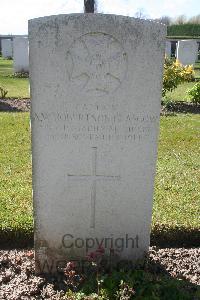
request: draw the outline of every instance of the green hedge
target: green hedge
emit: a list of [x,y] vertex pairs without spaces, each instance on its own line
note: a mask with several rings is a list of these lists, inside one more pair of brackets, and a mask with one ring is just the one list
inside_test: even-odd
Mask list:
[[183,36],[200,37],[200,24],[182,24],[180,25],[172,25],[168,26],[167,31],[167,35],[170,36]]

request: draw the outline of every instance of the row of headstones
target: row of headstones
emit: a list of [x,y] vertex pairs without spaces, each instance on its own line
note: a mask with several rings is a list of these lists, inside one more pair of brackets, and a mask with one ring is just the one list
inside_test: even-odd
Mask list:
[[[195,63],[198,59],[198,51],[200,46],[198,42],[195,40],[181,40],[176,43],[175,53],[174,53],[176,58],[184,65],[191,65]],[[166,47],[165,52],[168,57],[172,57],[172,42],[170,41],[166,41]]]
[[13,41],[10,39],[2,39],[1,43],[2,49],[2,57],[5,58],[13,58],[14,62],[14,72],[28,72],[29,70],[29,49],[28,38],[26,37],[17,37],[13,39]]

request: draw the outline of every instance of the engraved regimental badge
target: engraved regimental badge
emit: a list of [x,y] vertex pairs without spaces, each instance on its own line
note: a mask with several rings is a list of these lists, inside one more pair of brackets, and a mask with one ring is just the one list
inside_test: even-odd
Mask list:
[[127,70],[127,55],[119,41],[111,35],[105,33],[96,32],[92,33],[88,33],[76,39],[67,52],[67,60],[69,80],[75,87],[84,92],[94,95],[101,96],[112,93],[114,91],[122,84]]

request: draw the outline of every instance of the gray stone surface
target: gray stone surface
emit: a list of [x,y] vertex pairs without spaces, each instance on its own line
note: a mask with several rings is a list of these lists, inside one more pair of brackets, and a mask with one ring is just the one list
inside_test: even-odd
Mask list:
[[152,199],[155,170],[160,109],[162,74],[162,66],[165,48],[165,27],[157,23],[126,17],[111,15],[72,14],[40,18],[29,21],[30,64],[32,108],[31,114],[33,163],[33,190],[35,225],[35,246],[38,273],[47,259],[53,270],[60,260],[84,259],[101,245],[105,250],[107,256],[112,255],[117,260],[135,260],[143,257],[148,248],[152,209]]
[[166,41],[165,52],[166,56],[170,58],[171,56],[171,42],[170,41]]
[[198,44],[197,43],[195,40],[180,40],[182,41],[178,41],[177,48],[177,59],[184,65],[190,65],[194,64],[197,59]]
[[13,41],[13,50],[14,68],[14,72],[28,72],[29,70],[29,57],[28,42],[28,38],[24,37],[15,37]]
[[1,43],[2,51],[2,57],[5,58],[9,58],[13,56],[13,43],[11,39],[2,39]]

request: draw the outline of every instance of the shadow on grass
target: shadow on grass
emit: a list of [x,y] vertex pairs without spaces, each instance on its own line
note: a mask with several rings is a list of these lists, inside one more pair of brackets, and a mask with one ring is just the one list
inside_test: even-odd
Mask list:
[[[152,230],[151,234],[150,243],[152,246],[156,246],[164,248],[170,247],[171,248],[176,248],[180,247],[181,248],[200,247],[200,229],[196,228],[195,229],[191,228],[179,227],[178,226],[173,228],[160,225],[156,225]],[[14,249],[12,248],[21,249],[33,247],[34,239],[33,232],[29,232],[24,230],[19,230],[15,231],[13,230],[6,230],[0,229],[0,248],[3,249]]]
[[200,245],[200,229],[196,228],[177,227],[168,227],[165,225],[155,225],[152,230],[151,233],[151,245],[157,246],[165,248],[166,247],[182,247],[186,248],[193,247],[199,247]]
[[165,115],[174,115],[177,113],[185,113],[196,114],[200,114],[200,105],[187,102],[181,102],[183,101],[176,102],[172,101],[168,101],[167,103],[163,105],[162,110],[162,114]]
[[16,248],[17,249],[23,249],[33,247],[34,243],[34,237],[33,232],[28,232],[22,229],[23,230],[14,230],[4,229],[0,229],[0,249],[8,249],[8,250]]
[[15,99],[10,98],[6,99],[1,99],[0,97],[0,112],[26,112],[30,110],[30,99]]

